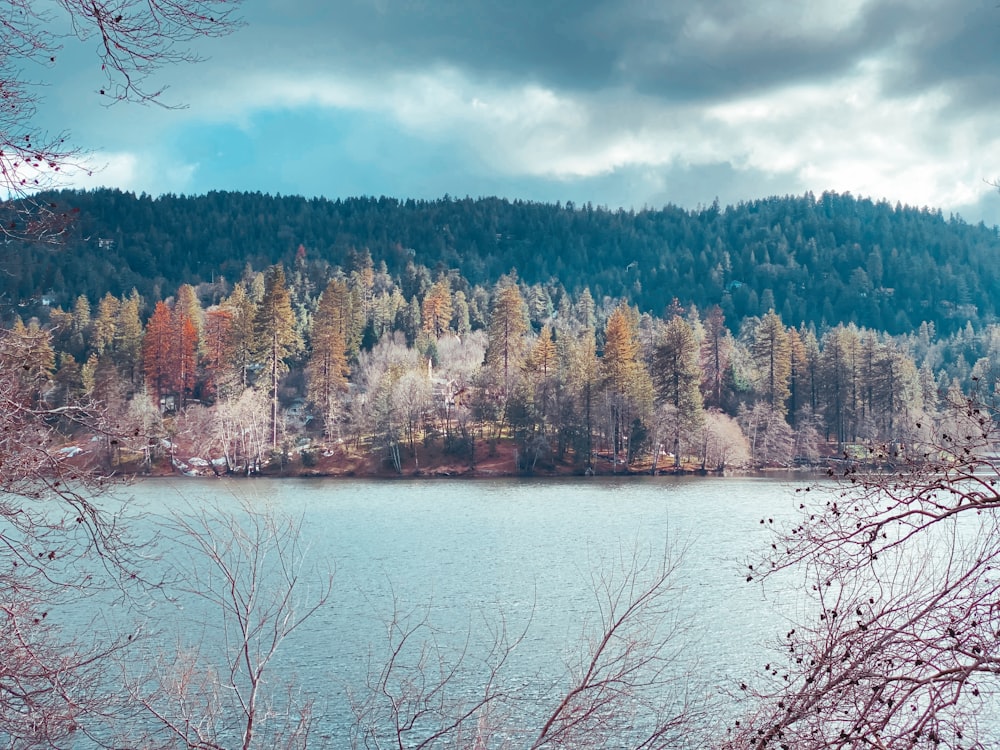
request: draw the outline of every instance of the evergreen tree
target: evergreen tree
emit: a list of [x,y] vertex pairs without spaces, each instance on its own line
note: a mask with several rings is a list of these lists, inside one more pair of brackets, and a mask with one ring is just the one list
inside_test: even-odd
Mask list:
[[807,384],[807,376],[809,365],[807,351],[799,331],[790,327],[787,331],[789,352],[789,377],[788,384],[789,396],[787,401],[789,421],[791,425],[797,426],[799,415],[807,410],[811,415],[812,411],[808,406],[806,396],[808,392]]
[[638,331],[638,312],[623,302],[612,312],[605,327],[605,345],[601,365],[604,389],[609,412],[610,442],[615,462],[622,447],[626,447],[626,462],[630,463],[641,446],[630,443],[634,422],[641,424],[646,420],[652,407],[653,397],[652,381],[641,355]]
[[152,315],[147,323],[143,341],[143,368],[148,389],[152,394],[157,405],[162,408],[164,397],[169,393],[172,384],[173,362],[171,349],[173,341],[171,311],[165,302],[158,301]]
[[758,374],[757,390],[760,398],[774,411],[784,417],[787,410],[786,403],[790,395],[789,385],[792,367],[791,358],[791,349],[787,332],[779,315],[772,310],[765,314],[753,331],[751,351]]
[[33,406],[42,402],[51,385],[52,377],[55,370],[55,354],[50,331],[41,328],[36,320],[32,320],[26,327],[19,317],[15,317],[13,327],[3,338],[3,348],[9,362],[18,364],[15,373],[24,393],[28,394]]
[[427,291],[422,307],[422,330],[426,332],[435,338],[439,338],[450,326],[453,313],[452,296],[451,287],[447,277],[443,277]]
[[463,337],[471,332],[470,310],[465,293],[461,290],[457,290],[454,295],[454,299],[451,326],[459,336]]
[[114,346],[116,363],[128,383],[134,386],[141,380],[142,366],[143,328],[140,316],[142,302],[137,291],[134,288],[128,298],[122,297],[118,310],[118,319],[115,328],[115,337]]
[[858,394],[858,356],[860,348],[858,329],[853,326],[839,326],[824,335],[822,345],[821,368],[821,399],[828,429],[841,444],[851,441],[857,436],[856,425]]
[[346,356],[346,333],[349,323],[349,293],[346,285],[342,280],[335,278],[330,281],[320,297],[311,332],[312,351],[306,368],[309,400],[318,407],[324,426],[324,434],[329,438],[336,420],[339,394],[346,389],[348,371]]
[[913,359],[896,344],[891,343],[881,348],[875,363],[871,387],[874,412],[873,416],[881,439],[891,444],[909,444],[916,436],[915,425],[924,408],[919,374]]
[[488,343],[485,358],[485,367],[499,384],[505,401],[525,360],[525,335],[528,329],[527,310],[521,294],[516,285],[510,284],[497,290],[491,310],[487,329]]
[[725,324],[724,314],[720,305],[714,305],[707,313],[704,324],[705,336],[700,348],[700,355],[702,374],[702,387],[703,401],[706,407],[721,408],[723,404],[723,389],[733,346],[732,337]]
[[544,325],[527,357],[525,366],[533,388],[533,404],[541,422],[542,434],[546,432],[548,416],[551,412],[550,400],[553,394],[553,380],[556,373],[557,362],[555,342],[552,337],[552,331],[549,325]]
[[185,316],[190,322],[195,332],[195,352],[201,355],[204,351],[203,337],[204,321],[204,312],[193,286],[189,284],[181,284],[178,288],[173,307],[175,315]]
[[683,434],[693,431],[703,421],[703,406],[700,388],[701,372],[699,365],[699,344],[689,323],[675,314],[666,325],[656,348],[655,359],[655,379],[657,396],[661,405],[669,405],[670,427],[668,432],[675,458],[675,466],[680,467],[682,448],[681,439]]
[[592,470],[594,420],[601,382],[599,361],[596,354],[596,341],[593,329],[580,328],[576,322],[567,320],[560,332],[557,343],[558,376],[557,380],[558,454],[562,455],[567,448],[572,448],[578,465]]
[[578,324],[584,328],[588,328],[592,330],[596,329],[596,305],[589,288],[585,286],[579,296],[575,309],[575,313]]
[[187,400],[194,392],[197,373],[197,354],[199,338],[196,326],[187,309],[175,305],[171,313],[171,334],[172,388],[177,395],[179,408],[184,408]]
[[233,333],[234,315],[233,308],[228,305],[215,305],[206,310],[203,337],[205,352],[203,362],[205,376],[203,386],[203,392],[206,397],[215,399],[232,397],[240,391],[242,372],[237,363],[235,340]]
[[291,305],[289,291],[286,284],[283,267],[279,264],[270,267],[266,275],[264,293],[254,319],[254,361],[260,368],[264,376],[262,389],[270,398],[270,433],[272,450],[276,450],[278,446],[279,408],[279,398],[278,387],[280,379],[288,369],[287,359],[297,352],[301,344],[295,329],[295,318]]
[[412,345],[416,340],[422,329],[421,322],[421,310],[419,302],[414,294],[406,306],[401,312],[403,318],[401,327],[406,337],[407,342]]
[[257,315],[257,305],[241,283],[235,287],[232,293],[223,305],[229,312],[232,320],[230,330],[232,341],[232,362],[239,374],[241,390],[249,386],[251,369],[254,362],[255,342],[255,322]]
[[98,304],[98,313],[93,322],[93,330],[90,345],[97,353],[102,354],[113,350],[116,337],[116,330],[120,313],[121,301],[108,292],[102,298]]
[[78,295],[75,300],[70,320],[70,327],[68,333],[69,339],[64,348],[76,357],[82,358],[87,352],[87,340],[91,323],[91,307],[89,301],[85,295]]

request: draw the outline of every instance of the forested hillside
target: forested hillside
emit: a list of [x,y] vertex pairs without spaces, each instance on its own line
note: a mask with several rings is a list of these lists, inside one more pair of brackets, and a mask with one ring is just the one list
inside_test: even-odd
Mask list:
[[2,340],[24,402],[55,407],[96,403],[107,420],[107,460],[114,466],[123,452],[150,463],[162,446],[185,434],[193,451],[221,462],[225,470],[252,473],[317,449],[373,457],[400,472],[421,467],[421,453],[437,451],[471,467],[501,443],[514,448],[522,471],[791,465],[877,444],[903,451],[949,418],[947,405],[974,391],[993,397],[1000,386],[1000,325],[994,319],[1000,266],[990,260],[1000,245],[995,232],[939,215],[832,195],[771,200],[700,211],[616,212],[495,200],[415,202],[358,199],[338,202],[230,194],[152,199],[103,190],[56,197],[81,209],[64,242],[53,245],[8,243],[3,282],[16,303],[8,305]]
[[931,211],[829,193],[758,200],[724,208],[715,205],[693,212],[670,206],[658,210],[614,211],[590,206],[552,205],[491,198],[423,201],[365,198],[333,200],[217,192],[202,196],[139,196],[112,190],[50,194],[45,199],[76,216],[65,243],[57,247],[11,243],[5,247],[0,288],[4,300],[21,304],[46,297],[65,306],[82,293],[94,303],[107,292],[117,296],[136,289],[148,304],[170,295],[181,284],[240,279],[247,265],[260,269],[280,261],[290,268],[301,245],[312,262],[349,268],[356,253],[368,251],[375,263],[400,280],[406,299],[419,292],[417,274],[437,278],[443,271],[455,271],[472,286],[489,286],[513,269],[526,284],[545,284],[552,296],[589,288],[595,299],[624,298],[643,311],[662,316],[674,296],[685,306],[720,305],[730,325],[773,308],[787,324],[831,325],[849,323],[895,334],[911,332],[926,320],[944,334],[996,320],[1000,286],[1000,239],[996,230]]

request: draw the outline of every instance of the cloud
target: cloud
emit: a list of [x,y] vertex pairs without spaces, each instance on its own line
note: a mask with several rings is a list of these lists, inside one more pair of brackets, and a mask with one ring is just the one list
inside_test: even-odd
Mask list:
[[155,157],[148,153],[112,152],[93,156],[91,169],[69,169],[63,177],[80,190],[101,187],[113,187],[138,193],[145,192],[153,195],[188,192],[198,168],[198,164],[172,163]]
[[734,200],[774,192],[839,190],[925,205],[985,206],[990,187],[982,181],[1000,171],[1000,138],[994,133],[1000,80],[992,64],[1000,11],[984,0],[974,0],[960,8],[940,0],[824,0],[799,7],[775,0],[666,3],[643,0],[576,0],[440,3],[423,0],[348,0],[335,6],[318,0],[263,0],[250,8],[245,30],[203,48],[212,59],[196,67],[169,71],[173,97],[190,105],[187,110],[92,110],[67,96],[61,116],[90,143],[109,142],[115,167],[104,176],[170,190],[223,187],[202,182],[222,173],[238,184],[266,190],[295,183],[291,171],[320,164],[343,180],[302,174],[300,190],[329,191],[324,185],[360,185],[372,192],[401,195],[458,182],[474,194],[503,190],[512,197],[595,191],[594,202],[625,206],[670,201],[685,205],[740,189]]
[[532,84],[506,87],[473,79],[452,68],[400,73],[379,82],[359,78],[347,83],[318,76],[291,81],[268,75],[236,88],[253,92],[253,101],[231,106],[232,111],[262,107],[293,108],[307,105],[360,111],[392,120],[399,129],[430,142],[459,144],[499,173],[566,180],[592,177],[628,167],[692,167],[727,164],[736,169],[789,177],[790,185],[813,189],[838,189],[926,204],[931,196],[946,205],[973,203],[986,189],[978,162],[985,156],[1000,164],[1000,143],[977,118],[954,122],[950,115],[950,97],[942,90],[932,90],[906,98],[883,99],[880,94],[884,66],[872,62],[834,80],[774,89],[703,107],[667,102],[631,91],[576,95]]

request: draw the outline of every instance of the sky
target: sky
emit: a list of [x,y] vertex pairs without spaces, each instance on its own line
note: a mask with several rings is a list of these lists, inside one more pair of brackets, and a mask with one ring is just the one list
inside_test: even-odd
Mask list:
[[55,65],[46,69],[36,124],[50,133],[68,131],[72,143],[88,151],[96,173],[67,178],[73,187],[109,186],[153,195],[231,190],[336,198],[363,195],[421,198],[490,196],[630,208],[727,204],[769,196],[830,190],[962,214],[967,221],[1000,224],[1000,196],[991,182],[1000,177],[1000,9],[996,0],[754,0],[243,0],[243,26],[229,37],[199,41],[195,50],[206,60],[163,70],[164,100],[178,108],[104,103],[97,93],[103,80],[92,41],[66,44]]

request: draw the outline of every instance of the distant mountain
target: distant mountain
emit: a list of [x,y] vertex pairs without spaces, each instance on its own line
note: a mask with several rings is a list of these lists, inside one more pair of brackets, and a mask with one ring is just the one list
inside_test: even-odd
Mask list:
[[136,288],[149,302],[173,292],[179,284],[239,278],[248,263],[258,269],[279,261],[290,265],[301,245],[310,260],[344,266],[356,251],[367,250],[395,276],[403,278],[409,264],[427,267],[432,277],[455,268],[473,285],[489,285],[513,269],[525,283],[553,283],[575,292],[588,285],[595,297],[626,297],[643,309],[662,315],[672,298],[702,307],[721,303],[730,322],[774,308],[788,325],[848,322],[895,333],[912,330],[923,321],[934,322],[941,333],[997,319],[1000,300],[1000,236],[995,228],[970,224],[935,210],[913,208],[833,193],[778,197],[692,211],[670,206],[657,210],[627,211],[569,204],[544,204],[493,198],[420,201],[386,198],[314,199],[246,193],[213,192],[202,196],[140,196],[116,190],[48,194],[45,199],[80,212],[65,244],[59,248],[11,242],[2,250],[0,291],[10,303],[25,303],[47,295],[63,305],[81,293],[95,300],[108,291],[118,295]]

